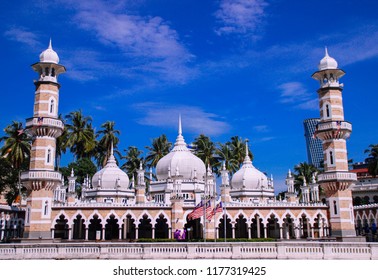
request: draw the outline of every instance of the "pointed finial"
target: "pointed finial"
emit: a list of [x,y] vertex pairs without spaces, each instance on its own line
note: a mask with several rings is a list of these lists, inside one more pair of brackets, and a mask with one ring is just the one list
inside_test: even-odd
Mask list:
[[140,163],[139,169],[142,170],[143,169],[142,162],[141,160]]
[[111,140],[111,147],[110,156],[113,156],[114,154],[113,140],[112,142]]
[[222,170],[226,170],[226,161],[223,161],[222,168]]
[[182,135],[182,127],[181,118],[181,114],[179,114],[179,127],[178,134],[181,135]]
[[72,167],[71,172],[71,177],[74,177],[74,171]]
[[291,172],[291,170],[289,168],[288,175],[289,178],[292,177]]
[[52,41],[51,37],[50,37],[48,49],[52,49]]
[[325,56],[328,57],[329,55],[328,54],[328,50],[326,46],[325,49]]
[[245,140],[246,144],[246,155],[247,157],[249,153],[248,148],[248,144],[249,140],[247,139]]

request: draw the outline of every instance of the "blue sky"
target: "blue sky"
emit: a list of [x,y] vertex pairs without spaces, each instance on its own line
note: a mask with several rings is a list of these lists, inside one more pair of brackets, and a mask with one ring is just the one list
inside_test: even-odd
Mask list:
[[[115,121],[117,129],[121,130],[120,150],[133,146],[143,148],[151,143],[151,139],[165,133],[173,143],[176,137],[178,113],[182,115],[184,137],[188,143],[201,133],[209,135],[214,142],[225,142],[235,135],[250,139],[250,147],[255,156],[254,165],[261,170],[274,175],[276,191],[282,190],[287,170],[300,162],[307,160],[303,127],[303,119],[319,116],[317,98],[318,82],[310,78],[324,54],[325,45],[347,75],[343,76],[345,119],[353,123],[353,132],[347,144],[349,155],[354,161],[362,161],[365,157],[364,151],[370,144],[378,142],[377,110],[378,26],[378,4],[371,0],[345,1],[221,0],[217,1],[169,0],[99,1],[91,0],[20,1],[0,1],[0,35],[2,70],[1,80],[0,127],[3,128],[13,120],[23,121],[32,115],[34,94],[33,80],[38,77],[29,66],[39,60],[39,54],[47,48],[50,37],[63,65],[67,67],[67,72],[58,78],[61,85],[59,111],[64,114],[81,108],[84,114],[92,116],[94,125],[97,129],[107,120]],[[70,163],[72,156],[66,155],[65,161]]]

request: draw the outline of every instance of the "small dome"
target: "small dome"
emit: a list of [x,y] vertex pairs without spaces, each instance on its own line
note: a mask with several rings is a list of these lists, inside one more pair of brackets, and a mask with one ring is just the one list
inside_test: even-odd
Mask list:
[[47,49],[40,54],[40,62],[48,63],[52,63],[57,64],[59,63],[59,58],[57,54],[52,48],[51,38],[49,44],[49,45]]
[[92,180],[92,186],[95,188],[99,187],[103,189],[114,189],[118,188],[127,189],[129,186],[129,179],[126,173],[119,168],[116,163],[113,153],[113,147],[111,150],[111,154],[109,158],[105,167],[93,175]]
[[177,170],[179,174],[184,179],[193,179],[194,176],[199,179],[201,179],[204,177],[206,170],[205,165],[201,159],[196,156],[188,149],[184,139],[182,135],[181,124],[181,117],[179,123],[179,134],[176,140],[174,147],[170,153],[165,156],[157,163],[156,170],[157,180],[165,180],[170,177],[170,173],[174,175]]
[[233,189],[240,189],[244,187],[245,189],[256,190],[263,188],[268,188],[268,179],[266,175],[254,167],[250,158],[248,155],[248,146],[246,143],[246,156],[243,163],[242,167],[234,174],[231,181],[231,185]]
[[318,67],[319,71],[323,70],[332,69],[337,69],[338,65],[337,61],[333,58],[328,55],[328,51],[326,47],[325,52],[325,57],[322,59],[321,60]]

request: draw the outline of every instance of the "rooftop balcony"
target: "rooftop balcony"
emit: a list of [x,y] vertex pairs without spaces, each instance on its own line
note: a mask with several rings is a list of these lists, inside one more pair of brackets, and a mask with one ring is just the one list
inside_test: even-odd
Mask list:
[[320,140],[339,139],[348,139],[352,131],[352,124],[346,121],[330,121],[328,122],[322,122],[318,123],[317,128],[315,133],[317,138],[322,139]]
[[31,117],[33,118],[28,118],[26,121],[26,128],[29,134],[33,135],[34,136],[43,136],[58,137],[62,134],[64,127],[64,125],[62,121],[58,119],[46,117]]

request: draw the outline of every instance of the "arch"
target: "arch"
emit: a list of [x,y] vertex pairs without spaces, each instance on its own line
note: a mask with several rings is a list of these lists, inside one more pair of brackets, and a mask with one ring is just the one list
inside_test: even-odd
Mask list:
[[144,213],[140,219],[139,218],[138,231],[138,239],[143,238],[152,238],[152,220],[150,215],[147,214],[149,213]]
[[167,224],[169,228],[173,227],[171,225],[171,221],[169,216],[165,212],[161,210],[161,211],[158,212],[158,213],[153,220],[154,220],[156,224],[156,221],[162,214],[166,220],[167,218]]
[[239,217],[241,215],[245,217],[247,225],[250,223],[250,219],[249,218],[242,209],[239,209],[239,210],[235,216],[233,217],[232,221],[236,223],[236,221]]
[[300,236],[301,238],[305,238],[310,237],[310,220],[309,216],[306,212],[302,212],[301,216],[299,218],[299,224]]
[[273,210],[272,212],[267,218],[267,237],[272,238],[279,239],[280,237],[280,226],[278,222],[279,221],[279,217],[278,215],[273,213]]
[[231,239],[232,237],[232,227],[230,215],[226,214],[226,220],[224,219],[224,215],[221,215],[220,220],[219,218],[218,228],[219,238],[225,238],[225,234],[226,235],[226,239]]
[[73,239],[85,239],[85,219],[82,215],[81,213],[76,213],[72,219]]
[[127,239],[132,240],[136,239],[136,219],[135,215],[131,212],[127,211],[122,217],[122,229],[121,233],[122,235],[122,239]]
[[99,210],[94,210],[89,216],[86,222],[86,226],[89,227],[90,222],[91,218],[92,220],[94,216],[97,215],[98,219],[100,219],[102,221],[101,224],[103,227],[105,223],[104,220],[103,216],[97,211]]
[[116,218],[118,222],[118,225],[121,226],[122,222],[120,218],[116,212],[112,209],[109,213],[108,212],[104,219],[105,221],[109,219],[113,214],[114,218]]
[[290,211],[286,211],[286,212],[282,218],[283,223],[282,224],[282,230],[283,234],[282,238],[285,239],[294,239],[296,238],[295,233],[295,222],[294,224],[295,217]]
[[69,235],[68,237],[69,231],[68,220],[63,212],[59,216],[59,218],[55,220],[54,231],[54,238],[68,239]]
[[54,115],[55,117],[57,110],[57,101],[55,97],[51,96],[48,101],[48,114],[50,115]]
[[156,222],[154,226],[155,230],[155,238],[157,239],[168,238],[169,236],[169,230],[168,219],[162,212],[155,221]]
[[103,218],[97,213],[93,213],[89,219],[88,220],[89,224],[88,225],[88,240],[96,240],[97,234],[97,232],[101,232],[100,233],[99,239],[103,239],[103,230],[102,232],[103,227],[102,222],[103,224]]
[[235,238],[248,238],[248,228],[247,219],[241,212],[237,218],[236,217],[235,224]]
[[114,213],[110,213],[107,215],[107,219],[105,219],[106,223],[105,228],[105,240],[119,239],[119,224],[120,222],[118,216],[117,217]]
[[332,118],[332,108],[330,102],[327,101],[323,103],[323,110],[322,108],[323,113],[323,117],[326,121],[327,120]]
[[353,205],[356,206],[362,205],[362,198],[358,196],[357,196],[353,198]]
[[264,236],[264,225],[262,215],[257,211],[255,211],[251,219],[251,237],[254,238],[263,238]]

